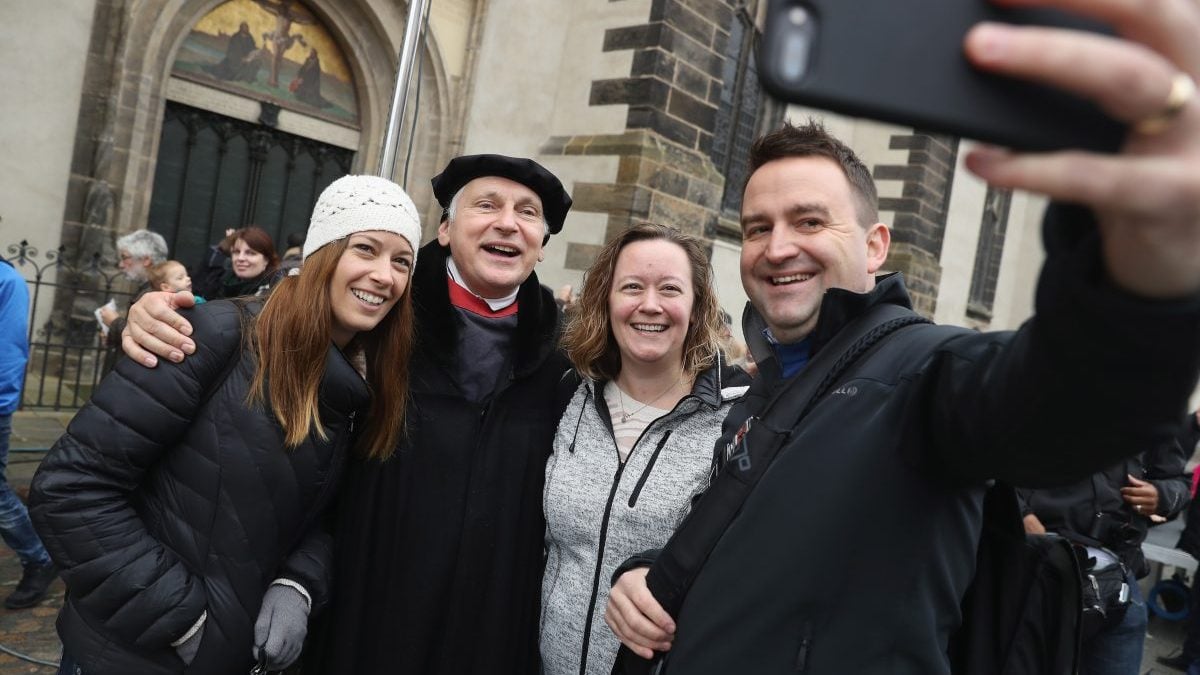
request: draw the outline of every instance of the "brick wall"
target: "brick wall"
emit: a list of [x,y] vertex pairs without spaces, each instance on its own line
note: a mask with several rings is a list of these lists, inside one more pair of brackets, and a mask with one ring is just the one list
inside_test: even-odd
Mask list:
[[[725,68],[725,55],[734,14],[733,0],[653,0],[647,23],[609,29],[604,36],[603,51],[632,50],[633,58],[629,76],[594,81],[590,90],[589,105],[627,104],[626,131],[622,134],[551,137],[539,151],[546,155],[602,155],[619,157],[619,172],[614,183],[576,183],[574,191],[575,211],[607,214],[606,240],[636,221],[647,220],[673,226],[711,241],[717,229],[724,179],[710,158]],[[571,242],[566,257],[567,269],[583,270],[591,263],[599,246]]]
[[888,271],[902,271],[916,309],[931,318],[935,310],[938,288],[941,281],[940,258],[945,231],[949,200],[957,158],[958,142],[957,137],[917,132],[892,136],[889,145],[892,150],[908,150],[907,163],[900,165],[876,165],[872,175],[877,181],[900,180],[903,186],[901,197],[880,197],[880,211],[891,211],[895,213],[892,223],[892,246],[887,265]]

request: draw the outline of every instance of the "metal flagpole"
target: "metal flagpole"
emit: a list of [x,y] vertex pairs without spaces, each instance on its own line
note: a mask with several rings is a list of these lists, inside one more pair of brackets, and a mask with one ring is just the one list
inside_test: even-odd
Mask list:
[[[431,0],[410,0],[406,28],[400,52],[400,59],[395,88],[377,168],[377,174],[392,181],[395,174],[399,143],[407,105],[413,67],[424,39],[424,18],[429,10]],[[403,185],[407,177],[402,175],[398,180]]]

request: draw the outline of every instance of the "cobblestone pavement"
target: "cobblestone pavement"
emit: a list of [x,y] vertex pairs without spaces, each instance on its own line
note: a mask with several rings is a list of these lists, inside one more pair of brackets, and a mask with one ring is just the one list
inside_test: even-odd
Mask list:
[[[44,661],[57,663],[62,649],[53,624],[63,601],[64,587],[61,581],[55,581],[47,599],[34,608],[19,610],[8,610],[0,606],[0,675],[14,675],[18,673],[39,673],[51,675],[57,671],[57,666],[40,665],[23,660],[7,652],[11,650]],[[14,416],[9,462],[7,474],[11,485],[24,499],[31,478],[44,453],[28,451],[46,449],[61,435],[71,415],[61,413],[19,412]],[[0,597],[8,596],[21,576],[20,562],[11,550],[0,542]]]
[[[56,581],[47,599],[40,605],[31,609],[11,611],[0,606],[0,675],[14,675],[20,673],[39,673],[53,675],[57,668],[28,662],[5,652],[11,650],[45,661],[57,663],[61,648],[53,625],[63,599],[64,589],[62,581]],[[30,480],[43,453],[28,450],[46,450],[61,434],[70,418],[69,414],[37,412],[19,412],[14,416],[8,477],[14,488],[24,497]],[[1165,621],[1152,615],[1148,631],[1141,674],[1146,675],[1172,675],[1180,673],[1157,664],[1155,656],[1178,653],[1183,636],[1182,623]],[[6,596],[16,584],[21,574],[19,562],[10,549],[0,543],[0,597]],[[1143,583],[1143,591],[1149,591],[1148,584]]]
[[1156,656],[1173,656],[1180,652],[1184,634],[1184,622],[1168,621],[1152,615],[1148,627],[1143,656],[1141,674],[1146,675],[1181,675],[1181,671],[1173,670],[1156,662]]

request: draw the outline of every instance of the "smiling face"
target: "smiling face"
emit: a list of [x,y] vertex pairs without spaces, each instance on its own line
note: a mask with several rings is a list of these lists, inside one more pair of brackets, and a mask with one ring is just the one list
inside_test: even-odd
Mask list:
[[268,262],[267,256],[250,247],[244,239],[238,238],[231,249],[231,261],[234,274],[241,279],[252,279],[256,278],[265,272]]
[[634,241],[623,248],[618,255],[608,299],[610,326],[620,351],[622,369],[649,365],[682,364],[684,344],[688,333],[695,297],[692,281],[693,276],[686,252],[677,244],[661,239]]
[[750,301],[765,320],[775,338],[782,343],[797,343],[815,328],[822,299],[827,288],[840,288],[863,293],[874,287],[874,274],[885,261],[890,241],[889,229],[881,223],[859,224],[852,189],[839,164],[823,156],[781,158],[765,163],[753,173],[745,189],[742,210],[743,241],[740,266],[743,284]]
[[512,294],[530,275],[536,263],[542,259],[542,242],[545,235],[545,224],[541,200],[533,190],[522,184],[501,177],[480,177],[466,184],[457,198],[453,217],[439,225],[438,242],[449,247],[455,264],[470,290],[484,298],[499,298]]
[[342,349],[357,333],[373,329],[387,314],[403,295],[408,285],[414,258],[412,248],[404,238],[392,232],[370,231],[351,235],[330,281],[333,341]]

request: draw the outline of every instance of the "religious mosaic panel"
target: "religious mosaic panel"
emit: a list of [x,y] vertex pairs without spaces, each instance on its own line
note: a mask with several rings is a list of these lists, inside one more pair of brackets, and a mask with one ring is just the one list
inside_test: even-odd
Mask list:
[[229,0],[219,5],[197,22],[181,47],[173,67],[173,75],[251,98],[273,102],[281,107],[358,129],[358,110],[352,75],[336,41],[308,8],[296,0]]

